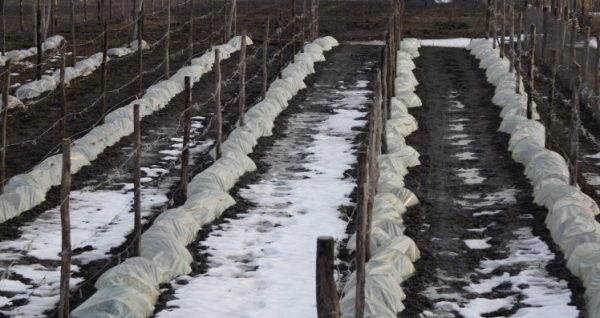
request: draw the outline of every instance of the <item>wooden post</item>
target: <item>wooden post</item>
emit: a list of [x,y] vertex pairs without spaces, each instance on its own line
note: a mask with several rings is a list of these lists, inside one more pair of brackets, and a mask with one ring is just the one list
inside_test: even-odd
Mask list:
[[527,119],[533,119],[533,111],[534,113],[533,104],[533,95],[535,76],[534,72],[535,66],[535,57],[536,35],[536,28],[533,23],[530,28],[530,39],[531,45],[529,57],[530,58],[529,71],[528,91],[527,102]]
[[519,31],[517,39],[517,46],[516,69],[516,86],[515,90],[516,94],[520,94],[521,79],[522,51],[522,46],[523,24],[523,17],[521,13],[519,13],[518,16],[519,23],[518,27]]
[[296,51],[296,32],[297,28],[296,21],[296,9],[295,11],[296,4],[296,0],[291,0],[291,9],[292,29],[292,63],[293,61],[294,55]]
[[222,134],[222,120],[221,97],[221,78],[220,55],[220,50],[215,48],[214,57],[214,65],[213,69],[215,70],[215,86],[216,84],[215,93],[215,113],[217,125],[216,148],[216,157],[218,160],[221,156]]
[[515,30],[514,17],[514,5],[510,5],[510,27],[509,34],[510,32],[509,39],[509,56],[510,54],[509,63],[509,72],[513,72],[514,70],[515,58],[515,49],[514,44],[515,46],[514,37]]
[[542,14],[542,36],[541,41],[542,39],[541,48],[541,61],[545,61],[547,47],[548,39],[548,21],[547,23],[548,17],[548,7],[544,6],[543,9]]
[[278,9],[278,45],[279,49],[278,60],[278,77],[282,79],[282,75],[281,72],[283,68],[283,36],[282,38],[283,30],[283,16],[282,9]]
[[501,28],[500,49],[500,58],[504,58],[505,54],[505,44],[506,18],[505,20],[506,12],[506,0],[502,0],[502,10],[501,15],[502,13],[501,22]]
[[366,236],[368,216],[368,191],[369,193],[368,178],[369,174],[368,167],[368,147],[364,147],[363,151],[359,153],[360,176],[359,183],[360,209],[359,210],[356,240],[356,281],[355,304],[355,318],[364,318],[365,296],[365,285],[366,263]]
[[340,308],[338,299],[337,288],[334,277],[335,242],[333,237],[329,236],[321,236],[317,238],[316,265],[316,294],[317,312],[318,318],[340,318]]
[[569,131],[569,161],[570,183],[572,185],[576,185],[578,178],[578,163],[579,141],[580,120],[579,111],[579,95],[581,84],[581,79],[579,75],[580,67],[577,63],[573,64],[573,73],[575,76],[571,101],[571,117]]
[[140,108],[140,104],[134,104],[133,114],[134,120],[134,135],[135,140],[134,144],[135,154],[134,189],[134,231],[133,235],[134,241],[134,256],[141,256],[141,189],[140,182],[141,174],[141,141]]
[[[548,95],[549,101],[548,122],[548,126],[546,130],[549,135],[552,124],[553,117],[556,97],[556,78],[557,74],[558,64],[559,55],[557,50],[553,49],[552,51],[551,72],[551,77],[550,90]],[[549,144],[547,141],[546,145],[549,146]]]
[[106,115],[107,107],[106,85],[107,79],[107,59],[108,43],[109,39],[108,34],[108,24],[105,20],[104,23],[103,47],[103,52],[101,68],[101,90],[102,94],[101,111],[101,117],[102,123]]
[[40,81],[42,74],[42,62],[43,58],[42,45],[42,19],[41,4],[41,0],[37,0],[36,15],[36,35],[37,33],[36,40],[37,56],[36,75],[36,79]]
[[185,111],[184,109],[185,117],[183,143],[182,147],[181,164],[181,186],[180,190],[181,196],[181,202],[185,202],[187,199],[187,194],[189,175],[189,160],[190,154],[189,150],[190,138],[192,111],[191,102],[192,102],[191,79],[188,75],[184,77],[185,89],[185,99],[184,103]]
[[584,55],[584,59],[582,71],[582,79],[586,85],[587,87],[588,79],[588,68],[589,64],[590,46],[590,26],[586,27],[584,32],[585,40]]
[[564,51],[565,53],[566,38],[568,29],[568,25],[567,21],[568,17],[568,11],[565,7],[563,20],[560,22],[561,28],[560,49],[561,54],[560,59],[560,64],[564,63],[564,55],[565,57]]
[[[384,100],[382,104],[386,106],[383,107],[385,115],[383,118],[387,119],[387,108],[389,102],[388,97],[388,89],[391,89],[391,87],[388,88],[388,84],[391,76],[389,76],[390,65],[393,63],[390,58],[391,56],[390,51],[393,50],[392,38],[391,34],[389,35],[385,35],[384,38],[387,38],[387,45],[384,46],[383,55],[383,64],[381,77],[377,80],[382,84],[382,95]],[[382,152],[387,154],[387,143],[385,139],[386,138],[382,138]],[[383,134],[385,136],[385,129]]]
[[66,45],[64,41],[61,50],[61,58],[60,81],[60,87],[62,100],[61,111],[61,116],[60,133],[61,139],[67,138],[67,128],[66,130],[67,122],[67,105],[66,92],[65,75],[66,57],[65,53]]
[[102,20],[102,12],[103,8],[102,1],[100,0],[96,0],[97,4],[97,23],[99,26]]
[[193,41],[194,26],[193,21],[193,16],[194,18],[193,11],[193,2],[194,1],[190,0],[190,5],[189,22],[188,43],[188,60],[191,66],[191,61],[193,57],[194,48]]
[[263,79],[262,88],[261,99],[264,99],[268,86],[268,80],[269,76],[268,71],[268,56],[269,36],[269,32],[270,18],[267,16],[264,39],[263,44],[263,62],[262,69]]
[[5,42],[6,34],[5,13],[5,0],[0,0],[0,25],[2,29],[2,36],[0,40],[2,42],[0,43],[1,49],[1,55],[4,56],[6,52],[6,46]]
[[232,24],[232,30],[233,34],[231,35],[236,35],[237,33],[237,0],[233,0],[233,5]]
[[498,37],[497,30],[497,0],[493,0],[493,5],[494,3],[493,10],[493,17],[492,21],[493,29],[493,48],[496,49],[497,45],[497,35]]
[[214,34],[215,31],[214,26],[214,18],[215,14],[214,9],[214,0],[210,0],[210,12],[211,12],[210,16],[210,20],[209,31],[210,31],[209,42],[210,46],[213,46],[214,42],[215,35]]
[[61,221],[61,274],[60,285],[59,318],[68,318],[70,313],[70,285],[71,247],[71,228],[70,223],[69,200],[71,185],[71,141],[68,139],[62,139],[62,169],[61,192],[60,217]]
[[315,5],[315,38],[319,36],[319,14],[320,16],[319,10],[320,0],[315,0],[316,4]]
[[70,16],[71,36],[71,66],[75,66],[76,60],[76,51],[75,30],[75,9],[74,0],[70,0]]
[[244,29],[242,32],[239,67],[240,69],[239,105],[239,122],[240,126],[244,126],[244,118],[246,103],[246,37],[247,31]]
[[[570,20],[572,21],[571,34],[571,38],[570,57],[570,61],[569,65],[574,65],[572,64],[576,62],[576,38],[577,34],[576,23],[577,19]],[[572,73],[576,68],[572,67],[574,68],[570,68],[571,72],[571,77],[579,76],[579,74],[576,74]]]
[[165,52],[164,50],[165,58],[165,77],[166,79],[170,79],[170,42],[171,20],[171,9],[170,0],[167,0],[167,26],[165,42]]
[[0,150],[0,188],[0,192],[4,192],[4,186],[6,182],[6,172],[7,132],[8,105],[8,98],[10,86],[10,80],[12,64],[10,58],[6,62],[6,70],[2,96],[2,146]]
[[137,41],[138,45],[138,63],[139,73],[138,92],[138,96],[140,99],[143,94],[143,51],[142,47],[143,27],[143,19],[144,15],[142,10],[140,13],[138,21],[138,37]]
[[596,39],[598,44],[596,50],[596,64],[594,80],[594,94],[597,98],[598,97],[600,96],[600,34],[596,34]]
[[487,8],[486,13],[485,30],[486,28],[485,34],[485,38],[486,40],[489,39],[490,35],[491,21],[491,9],[490,0],[487,0]]

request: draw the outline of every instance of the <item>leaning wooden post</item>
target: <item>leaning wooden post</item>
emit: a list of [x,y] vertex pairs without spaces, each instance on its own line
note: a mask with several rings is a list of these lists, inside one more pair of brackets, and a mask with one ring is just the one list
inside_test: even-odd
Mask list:
[[61,191],[60,217],[61,223],[61,270],[60,287],[59,318],[68,318],[70,311],[70,283],[71,249],[71,228],[70,223],[69,200],[71,185],[71,141],[68,139],[62,139],[62,166]]
[[214,55],[214,65],[213,69],[215,70],[215,86],[216,84],[215,93],[215,113],[217,125],[216,148],[216,157],[218,160],[221,156],[222,134],[222,120],[221,97],[221,78],[220,55],[220,50],[215,48]]
[[521,88],[521,71],[522,60],[521,62],[522,56],[522,46],[523,24],[523,17],[521,13],[518,14],[519,25],[518,27],[519,31],[517,39],[517,45],[516,68],[516,85],[515,90],[516,94],[520,94]]
[[366,252],[366,236],[368,216],[368,192],[369,194],[368,177],[369,173],[368,154],[369,147],[367,145],[359,155],[360,174],[359,185],[360,205],[358,219],[358,223],[356,239],[356,281],[355,304],[355,318],[364,318],[365,296]]
[[321,236],[317,238],[316,261],[316,293],[317,315],[318,318],[340,318],[340,308],[338,299],[337,288],[335,281],[334,274],[335,246],[334,238],[330,236]]
[[589,64],[590,46],[590,28],[589,26],[585,28],[584,34],[585,38],[584,55],[584,59],[582,71],[582,78],[583,82],[585,82],[587,87],[588,79],[588,68]]
[[164,57],[165,61],[165,77],[166,79],[170,79],[170,49],[171,27],[171,9],[170,0],[167,0],[167,27],[165,41]]
[[535,57],[536,35],[536,28],[533,23],[530,28],[530,41],[531,45],[529,57],[530,58],[529,69],[529,79],[527,87],[528,87],[527,106],[527,119],[533,119],[533,111],[534,113],[533,104],[533,97],[535,74],[534,75],[535,63]]
[[266,27],[263,44],[263,62],[262,69],[263,81],[262,86],[261,99],[264,99],[268,86],[268,57],[269,35],[269,29],[270,19],[267,15],[266,26]]
[[75,9],[74,0],[70,0],[70,23],[71,31],[70,29],[71,37],[71,66],[75,66],[76,60],[76,51],[75,30]]
[[8,100],[10,85],[11,68],[12,64],[10,58],[6,62],[5,78],[4,83],[2,95],[2,143],[0,151],[0,192],[3,192],[6,179],[6,172],[7,132],[8,106]]
[[36,79],[40,81],[42,74],[42,61],[43,57],[42,46],[42,17],[41,4],[41,0],[37,0],[36,15],[36,35],[37,33],[36,40],[37,56],[36,75]]
[[244,28],[242,31],[239,66],[240,70],[239,105],[239,122],[240,126],[244,126],[244,118],[246,103],[246,36],[247,32]]
[[553,118],[555,105],[556,96],[556,79],[558,64],[559,55],[557,50],[553,48],[552,52],[551,71],[551,77],[550,90],[548,95],[549,101],[548,119],[548,123],[546,129],[547,138],[546,145],[549,148],[551,144],[549,139],[553,122]]
[[134,256],[141,256],[141,187],[140,183],[141,173],[141,141],[140,108],[140,104],[134,104],[134,117],[134,135],[135,140],[134,144],[135,154],[134,189],[134,231],[133,235],[134,241]]
[[66,130],[67,122],[67,104],[66,93],[65,72],[66,60],[65,51],[66,45],[63,41],[61,52],[61,58],[60,81],[60,86],[62,100],[61,111],[60,133],[61,139],[67,138],[67,128]]
[[185,87],[184,116],[185,120],[184,125],[184,132],[182,149],[181,162],[181,185],[180,189],[181,197],[181,202],[185,202],[187,199],[187,194],[189,175],[189,160],[190,154],[189,150],[190,138],[192,111],[191,102],[192,102],[191,79],[189,76],[185,76],[184,79]]
[[578,173],[578,163],[579,141],[580,120],[579,111],[579,95],[581,84],[581,79],[579,75],[579,69],[580,67],[577,63],[573,63],[573,74],[576,74],[573,85],[571,109],[571,117],[569,131],[569,159],[570,185],[577,185]]
[[143,11],[140,11],[138,22],[138,38],[137,40],[138,60],[139,77],[138,82],[138,97],[141,98],[143,91],[143,44],[142,40],[143,34],[143,18],[144,16]]
[[107,65],[108,53],[108,43],[109,39],[108,34],[108,24],[105,20],[104,23],[103,47],[103,52],[101,68],[101,89],[102,93],[101,112],[101,117],[102,123],[106,115],[107,109],[107,97],[106,90],[107,74],[108,70]]

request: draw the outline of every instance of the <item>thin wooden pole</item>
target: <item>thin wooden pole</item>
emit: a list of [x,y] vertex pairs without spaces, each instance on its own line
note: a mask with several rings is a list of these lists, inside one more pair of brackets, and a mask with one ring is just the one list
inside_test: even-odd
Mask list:
[[579,96],[581,84],[581,79],[579,75],[580,67],[577,63],[573,63],[573,74],[576,74],[574,79],[572,96],[571,101],[571,117],[569,131],[569,159],[570,181],[570,185],[576,185],[578,178],[578,164],[579,142],[580,116],[579,113]]
[[529,69],[529,74],[528,89],[527,94],[528,92],[527,101],[527,118],[532,120],[534,111],[533,106],[533,95],[535,76],[534,71],[535,73],[535,57],[536,35],[536,28],[533,23],[530,27],[530,40],[531,44],[529,58],[530,58]]
[[70,15],[71,37],[71,66],[75,66],[77,53],[76,50],[75,29],[75,7],[74,0],[70,0]]
[[[571,34],[571,38],[570,57],[570,61],[569,65],[574,65],[572,64],[576,62],[576,41],[577,31],[576,20],[574,19],[570,21],[572,21]],[[580,75],[572,73],[576,68],[570,68],[571,72],[571,77],[574,77]]]
[[283,16],[282,9],[278,9],[278,23],[277,21],[278,28],[278,45],[279,49],[278,60],[278,77],[281,78],[282,76],[281,72],[283,68],[283,35]]
[[551,79],[549,95],[549,103],[548,118],[548,122],[546,131],[547,135],[547,139],[546,146],[549,148],[551,144],[549,139],[553,123],[553,119],[555,106],[556,96],[556,78],[558,66],[558,62],[559,56],[557,50],[553,49],[552,51],[551,72]]
[[6,38],[6,33],[5,12],[5,0],[0,0],[0,11],[1,9],[0,16],[0,25],[2,29],[2,33],[1,42],[0,47],[1,45],[1,55],[4,56],[6,52],[6,42],[5,44]]
[[517,47],[516,70],[516,86],[515,90],[516,94],[520,94],[521,86],[521,71],[522,60],[521,62],[522,56],[522,46],[523,24],[523,17],[521,13],[519,13],[518,16],[519,25],[518,26],[519,31],[517,39]]
[[143,29],[143,20],[144,14],[142,10],[140,10],[140,13],[138,23],[138,37],[137,41],[138,45],[138,67],[139,71],[138,88],[138,97],[141,97],[143,93],[143,49],[142,45]]
[[317,238],[316,261],[316,294],[317,312],[318,318],[340,318],[340,309],[336,285],[334,275],[335,243],[333,236],[321,236]]
[[214,58],[214,65],[213,69],[215,70],[215,86],[216,84],[215,93],[215,113],[217,124],[216,149],[216,157],[217,159],[221,157],[222,133],[222,120],[221,97],[221,80],[220,53],[220,49],[215,49]]
[[366,236],[368,215],[368,206],[367,206],[369,187],[368,186],[369,167],[368,162],[368,147],[367,147],[359,154],[360,176],[359,192],[360,198],[360,206],[358,218],[358,223],[356,239],[356,281],[355,304],[355,318],[364,318],[365,298],[366,251]]
[[108,24],[105,20],[104,23],[103,47],[103,52],[101,68],[101,89],[102,93],[101,112],[101,117],[102,123],[106,115],[107,109],[107,97],[106,90],[107,74],[108,70],[107,66],[108,48],[109,42],[108,44],[109,39],[108,34]]
[[239,105],[239,120],[240,126],[244,126],[244,118],[246,103],[246,36],[247,32],[244,28],[242,31],[241,45],[240,52],[240,59],[239,66],[240,70]]
[[497,0],[493,0],[493,15],[492,19],[493,31],[493,48],[496,49],[497,45],[497,35],[498,37],[497,30]]
[[6,173],[7,133],[8,106],[8,98],[10,86],[10,80],[12,64],[10,58],[6,62],[6,72],[4,82],[2,97],[2,146],[0,150],[0,192],[3,192],[6,181]]
[[71,141],[68,139],[62,139],[62,163],[61,198],[60,210],[61,228],[61,271],[60,288],[59,311],[59,317],[64,318],[68,318],[70,310],[70,285],[71,249],[71,230],[70,221],[69,200],[71,185]]
[[193,17],[194,19],[193,9],[194,9],[192,0],[190,0],[190,5],[189,22],[188,43],[188,60],[191,66],[191,61],[194,55],[194,47],[193,36],[194,30]]
[[588,79],[588,68],[589,64],[590,46],[590,26],[586,27],[584,32],[585,40],[584,55],[584,59],[582,71],[582,79],[586,85],[587,87]]
[[215,30],[214,25],[214,19],[215,15],[214,6],[214,0],[210,0],[210,13],[211,11],[210,18],[210,24],[209,29],[210,33],[209,40],[210,45],[213,46],[214,42],[215,34],[214,35]]
[[41,4],[41,0],[37,0],[36,15],[36,33],[37,35],[36,40],[37,56],[36,75],[36,79],[40,81],[42,74],[42,61],[43,57],[42,46],[42,17]]
[[505,45],[506,17],[506,0],[502,0],[502,9],[501,16],[502,14],[501,21],[501,29],[500,48],[500,58],[504,58],[505,54]]
[[515,46],[514,38],[515,28],[514,9],[514,5],[510,5],[510,27],[509,34],[510,32],[509,39],[509,56],[510,54],[509,63],[509,72],[513,72],[514,70],[515,58],[515,49],[514,44]]
[[141,256],[141,187],[140,183],[141,173],[141,136],[140,113],[140,104],[134,104],[133,114],[134,120],[134,130],[135,140],[134,144],[135,152],[134,191],[134,242],[134,256]]
[[296,37],[295,39],[297,27],[296,14],[296,0],[291,0],[291,9],[292,29],[292,56],[295,54],[296,50]]
[[542,39],[541,48],[541,61],[545,61],[546,54],[548,41],[548,23],[547,21],[549,17],[548,16],[548,7],[544,6],[543,8],[542,15],[542,36],[541,41]]
[[598,97],[600,96],[600,34],[596,34],[596,39],[598,44],[596,50],[596,64],[594,80],[594,95]]
[[67,107],[66,88],[65,77],[66,57],[65,53],[66,45],[64,41],[61,50],[61,58],[60,81],[60,87],[62,100],[61,111],[61,116],[60,133],[61,139],[67,138]]
[[263,81],[262,86],[261,99],[264,99],[268,86],[268,80],[269,76],[268,71],[268,54],[269,38],[269,34],[270,18],[267,16],[264,39],[263,44],[263,63],[262,67]]
[[167,28],[165,42],[165,48],[164,52],[165,56],[165,75],[166,79],[170,79],[170,41],[171,35],[170,37],[171,31],[171,0],[167,0]]
[[191,105],[192,99],[191,83],[191,79],[188,75],[184,77],[185,89],[185,99],[184,103],[185,111],[184,109],[185,117],[183,143],[182,147],[181,164],[181,186],[180,190],[182,202],[185,202],[187,199],[187,194],[189,175],[189,160],[190,154],[189,150],[190,138],[192,111]]

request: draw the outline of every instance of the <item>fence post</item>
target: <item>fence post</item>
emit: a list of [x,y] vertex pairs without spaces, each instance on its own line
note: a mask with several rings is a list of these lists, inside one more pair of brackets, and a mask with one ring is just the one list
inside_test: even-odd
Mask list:
[[140,190],[141,164],[141,138],[140,115],[140,104],[134,104],[134,130],[135,140],[134,144],[135,152],[134,191],[134,256],[141,256],[141,194]]
[[37,56],[36,75],[36,79],[39,80],[41,79],[42,71],[42,61],[43,57],[42,46],[42,17],[41,4],[41,0],[37,0],[36,15],[36,40]]
[[192,110],[191,106],[192,98],[191,83],[191,79],[188,75],[184,77],[185,89],[185,96],[184,107],[185,117],[183,143],[182,147],[181,164],[181,186],[180,191],[181,195],[180,197],[183,204],[187,199],[187,194],[189,175],[189,159],[190,155],[189,148],[190,139],[191,123],[191,114]]
[[[574,19],[570,21],[572,21],[571,34],[571,38],[570,57],[570,61],[569,65],[573,65],[573,63],[576,63],[576,38],[577,34],[576,19]],[[579,73],[576,74],[572,72],[576,71],[575,70],[575,68],[570,68],[571,73],[571,77],[579,76]]]
[[1,9],[0,16],[0,20],[1,18],[0,25],[2,30],[1,45],[0,43],[1,49],[1,55],[4,56],[6,52],[6,46],[5,42],[6,34],[5,13],[5,0],[0,0],[0,11]]
[[244,126],[244,118],[246,103],[246,37],[247,31],[244,29],[242,32],[239,67],[240,69],[239,106],[239,122],[240,126]]
[[541,61],[545,61],[547,46],[548,40],[547,42],[548,34],[548,21],[547,23],[548,17],[548,7],[544,5],[542,13],[542,35],[543,33],[541,40],[542,40],[541,47]]
[[60,133],[61,139],[67,138],[67,133],[66,129],[67,123],[67,104],[66,95],[65,72],[65,68],[66,60],[65,51],[66,45],[63,41],[61,56],[60,80],[60,86],[62,100],[61,111],[61,116]]
[[514,70],[515,58],[515,49],[514,44],[515,46],[514,37],[515,30],[514,17],[514,5],[510,5],[510,27],[509,34],[510,32],[509,39],[509,56],[510,54],[509,63],[509,72],[513,72]]
[[189,22],[188,43],[188,59],[191,66],[191,61],[193,57],[193,49],[194,45],[193,38],[194,29],[193,25],[193,2],[194,1],[190,0],[190,5]]
[[70,310],[70,293],[69,289],[71,257],[71,239],[70,234],[71,228],[70,223],[69,200],[71,185],[71,141],[68,139],[62,139],[62,163],[61,198],[60,210],[61,226],[61,270],[60,289],[59,312],[59,317],[64,318],[68,318]]
[[515,90],[516,94],[520,94],[521,86],[521,71],[522,60],[521,62],[522,56],[522,46],[523,24],[523,17],[521,13],[519,13],[518,16],[518,23],[519,23],[518,27],[519,31],[517,39],[517,47],[516,70],[516,86]]
[[359,182],[360,208],[357,223],[358,223],[356,239],[356,281],[355,304],[355,318],[364,318],[365,295],[366,245],[365,247],[366,239],[368,205],[367,205],[369,188],[368,185],[368,177],[369,173],[368,168],[368,146],[365,146],[362,152],[359,153],[360,177]]
[[263,44],[263,63],[262,68],[263,78],[261,98],[262,100],[263,98],[264,100],[268,85],[268,76],[269,78],[268,69],[268,57],[269,35],[269,28],[270,20],[269,16],[267,16],[266,25],[266,27]]
[[108,43],[109,39],[108,34],[108,24],[105,20],[104,23],[103,47],[103,52],[101,68],[101,88],[102,94],[101,113],[101,117],[102,123],[106,115],[107,107],[106,85],[107,79],[107,59]]
[[497,45],[496,46],[497,38],[497,0],[493,0],[493,17],[492,21],[493,29],[493,48],[496,49]]
[[216,159],[219,159],[221,156],[222,134],[222,120],[221,97],[221,78],[220,55],[220,50],[215,48],[214,57],[214,67],[216,79],[215,78],[215,83],[216,87],[215,90],[215,114],[217,121],[216,151]]
[[165,52],[164,50],[165,58],[165,77],[166,79],[170,79],[170,42],[171,20],[171,9],[170,0],[167,0],[167,26],[165,42]]
[[505,54],[505,35],[506,25],[505,27],[506,21],[505,17],[506,15],[506,0],[502,0],[502,9],[501,16],[502,14],[501,21],[501,28],[500,49],[500,58],[504,58]]
[[559,56],[557,50],[553,49],[552,51],[551,72],[551,77],[550,90],[548,96],[549,100],[548,121],[546,132],[547,136],[546,141],[546,147],[550,148],[551,144],[549,139],[553,122],[553,118],[556,96],[555,98],[556,92],[556,83],[557,69]]
[[588,79],[588,68],[589,64],[590,46],[590,28],[589,26],[585,28],[584,34],[585,38],[584,57],[584,62],[582,70],[582,79],[586,85],[587,87]]
[[532,120],[534,111],[533,106],[533,95],[535,76],[535,57],[536,35],[536,28],[533,23],[530,28],[530,42],[531,44],[529,56],[530,60],[529,69],[529,79],[527,87],[528,87],[527,95],[527,118]]
[[[296,4],[296,0],[291,0],[291,8],[292,28],[292,53],[293,55],[296,51],[296,37],[295,39],[297,27],[296,22],[296,9],[295,11]],[[292,58],[293,60],[293,56],[292,54]]]
[[213,46],[214,42],[215,35],[214,32],[215,32],[214,25],[214,19],[215,15],[214,8],[214,0],[210,0],[209,7],[210,5],[210,13],[209,32],[210,30],[209,42],[210,46]]
[[340,318],[340,308],[338,298],[337,289],[334,277],[334,275],[335,242],[333,237],[329,236],[320,236],[317,238],[316,261],[316,298],[318,318]]
[[3,192],[6,181],[6,173],[7,133],[8,106],[8,97],[10,85],[11,68],[12,64],[10,58],[6,62],[6,71],[3,89],[2,98],[2,144],[0,156],[0,191]]
[[141,10],[139,15],[138,24],[138,31],[137,33],[138,37],[137,41],[138,45],[137,49],[138,49],[139,76],[138,89],[138,98],[141,98],[143,91],[143,48],[142,44],[143,32],[143,20],[144,14],[142,10]]
[[569,159],[570,185],[577,185],[578,175],[578,163],[579,141],[580,118],[579,113],[579,95],[581,84],[581,79],[579,75],[579,70],[580,66],[576,63],[573,64],[573,74],[576,74],[574,79],[571,103],[571,116],[569,130]]

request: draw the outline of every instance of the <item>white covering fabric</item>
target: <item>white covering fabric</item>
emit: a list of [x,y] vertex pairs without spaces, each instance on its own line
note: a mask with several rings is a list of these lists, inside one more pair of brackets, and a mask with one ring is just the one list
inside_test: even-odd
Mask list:
[[[108,147],[112,146],[122,138],[133,133],[133,104],[139,104],[141,116],[147,116],[165,107],[171,99],[184,90],[184,76],[191,76],[192,83],[199,81],[204,74],[211,70],[214,62],[214,50],[209,50],[200,57],[192,60],[191,65],[182,68],[168,80],[162,81],[149,87],[143,97],[106,115],[104,124],[97,126],[81,138],[73,142],[71,158],[72,162],[71,173],[76,173],[84,166],[88,165],[101,153]],[[52,186],[60,185],[62,167],[61,154],[57,154],[46,159],[36,166],[29,172],[15,176],[8,181],[4,192],[0,197],[0,223],[12,218],[44,201],[46,194]],[[241,37],[234,37],[228,43],[217,46],[221,53],[221,59],[225,60],[234,52],[240,49]],[[245,42],[253,44],[249,38]]]
[[[0,66],[5,67],[6,61],[10,59],[12,63],[18,62],[29,57],[37,55],[37,47],[31,47],[33,48],[26,49],[14,50],[6,52],[4,56],[0,56]],[[50,50],[54,50],[58,48],[64,39],[61,35],[55,35],[47,38],[42,44],[42,52]]]
[[[409,190],[405,188],[404,178],[409,168],[420,164],[418,151],[406,144],[405,138],[419,128],[417,122],[407,109],[422,106],[421,101],[414,91],[418,83],[412,72],[415,67],[412,59],[419,56],[418,49],[421,43],[415,39],[406,39],[401,42],[397,60],[398,70],[394,84],[395,97],[391,99],[391,119],[385,123],[388,153],[379,155],[377,159],[379,168],[379,178],[377,182],[377,193],[374,198],[372,213],[370,244],[371,257],[366,265],[365,290],[365,317],[396,317],[398,312],[404,311],[403,301],[405,297],[400,284],[412,275],[415,269],[412,263],[420,257],[419,250],[411,239],[403,234],[405,228],[402,217],[408,208],[419,203],[417,197]],[[340,302],[342,317],[346,318],[355,317],[356,274],[352,273],[343,288],[343,296]],[[356,250],[356,234],[352,235],[346,248]]]
[[[526,119],[526,106],[527,96],[524,92],[522,82],[517,83],[516,77],[508,72],[506,59],[499,59],[498,49],[493,49],[490,41],[481,39],[471,41],[467,49],[480,60],[480,67],[485,68],[488,81],[496,87],[493,103],[502,108],[501,115],[503,119],[499,130],[511,135],[509,147],[515,160],[525,166],[525,174],[534,188],[534,203],[547,207],[548,211],[545,222],[553,239],[563,252],[567,262],[568,269],[583,281],[586,290],[585,297],[589,317],[600,318],[600,224],[594,219],[600,212],[597,203],[577,187],[569,185],[570,177],[567,162],[561,155],[545,148],[545,129],[537,120],[540,114],[534,113],[534,120]],[[514,93],[518,84],[521,89],[521,94]]]
[[[323,37],[310,44],[310,54],[300,53],[296,56],[295,63],[287,67],[282,79],[274,81],[268,90],[266,99],[255,106],[263,109],[247,112],[252,114],[244,126],[236,128],[223,144],[223,155],[209,167],[194,177],[188,185],[187,200],[182,206],[168,210],[159,215],[152,226],[141,237],[142,256],[126,265],[122,264],[108,271],[96,286],[98,290],[94,295],[72,312],[74,318],[89,317],[101,317],[113,315],[120,317],[147,317],[153,312],[158,294],[153,293],[159,290],[159,284],[169,281],[180,275],[188,274],[191,270],[192,257],[186,247],[193,241],[201,227],[219,217],[224,211],[236,202],[228,193],[243,174],[256,169],[255,164],[247,155],[256,144],[258,138],[270,134],[270,130],[260,130],[257,126],[247,124],[255,121],[260,125],[264,122],[272,122],[295,94],[305,87],[303,81],[314,70],[313,66],[314,62],[324,60],[324,52],[339,44],[333,37]],[[200,63],[196,66],[209,69]],[[239,47],[239,37],[235,45]],[[212,62],[213,57],[205,60]],[[130,116],[125,111],[123,116]]]

